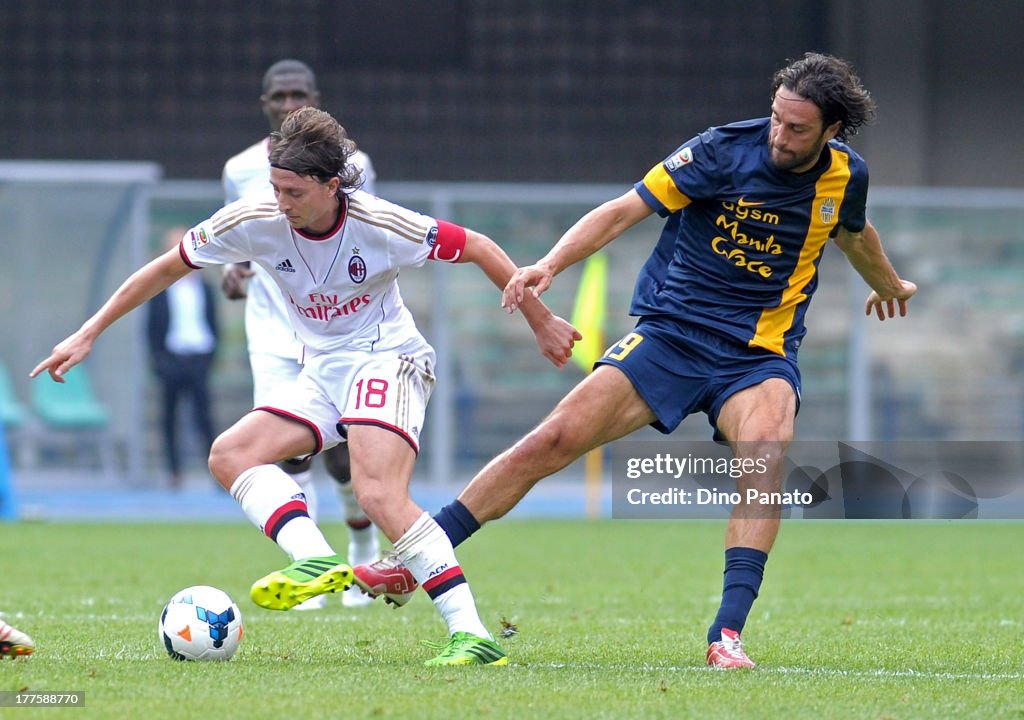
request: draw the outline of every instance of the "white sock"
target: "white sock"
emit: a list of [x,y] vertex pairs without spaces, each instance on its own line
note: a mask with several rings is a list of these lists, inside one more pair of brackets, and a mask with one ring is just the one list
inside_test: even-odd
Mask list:
[[403,563],[429,595],[448,626],[450,635],[463,630],[483,638],[493,639],[479,618],[472,593],[458,563],[450,541],[442,529],[427,513],[423,513],[403,536],[395,544],[395,549]]
[[317,492],[313,478],[313,473],[311,469],[293,474],[287,473],[297,484],[305,495],[310,518],[315,522],[318,518],[318,499]]
[[351,481],[337,484],[342,513],[347,525],[349,534],[348,559],[351,565],[367,564],[380,558],[380,548],[379,539],[376,527],[372,524],[356,500]]
[[374,562],[380,558],[380,544],[377,529],[372,523],[364,527],[354,527],[349,523],[348,530],[349,534],[348,557],[349,563],[354,566]]
[[275,465],[259,465],[242,472],[231,486],[230,492],[250,521],[275,542],[294,560],[335,554],[316,524],[308,515],[308,509],[300,488],[289,475]]

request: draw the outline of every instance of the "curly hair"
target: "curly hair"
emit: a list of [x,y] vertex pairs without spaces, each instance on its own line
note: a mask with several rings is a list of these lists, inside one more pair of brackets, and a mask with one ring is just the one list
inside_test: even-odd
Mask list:
[[842,124],[836,136],[841,142],[856,134],[859,128],[873,119],[875,112],[875,102],[864,88],[848,62],[830,55],[808,52],[800,59],[788,61],[788,65],[775,73],[772,86],[772,97],[773,101],[779,88],[783,87],[814,103],[821,112],[824,128],[838,121]]
[[270,165],[274,167],[291,171],[301,176],[308,176],[324,184],[334,177],[340,177],[342,191],[358,188],[362,183],[361,170],[348,161],[357,150],[355,142],[348,138],[346,131],[328,112],[307,105],[288,114],[279,130],[271,134]]

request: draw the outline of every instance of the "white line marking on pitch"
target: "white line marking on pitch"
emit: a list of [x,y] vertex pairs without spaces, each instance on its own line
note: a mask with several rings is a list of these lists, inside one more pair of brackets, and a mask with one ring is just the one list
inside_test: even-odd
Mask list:
[[[751,672],[762,674],[780,674],[839,677],[892,679],[909,678],[943,680],[972,680],[991,681],[1024,680],[1024,673],[963,673],[904,670],[895,671],[878,669],[870,670],[850,670],[826,668],[772,667],[760,666]],[[609,670],[624,671],[699,673],[708,672],[720,672],[720,670],[704,666],[685,666],[609,665],[582,663],[555,663],[537,664],[523,663],[520,667],[531,668]]]

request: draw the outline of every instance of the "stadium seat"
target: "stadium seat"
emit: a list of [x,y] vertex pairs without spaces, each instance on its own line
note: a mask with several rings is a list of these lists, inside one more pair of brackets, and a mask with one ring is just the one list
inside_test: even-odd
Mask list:
[[78,449],[88,446],[94,454],[104,472],[113,477],[119,474],[116,449],[109,429],[110,421],[110,412],[96,397],[89,375],[84,367],[77,366],[65,374],[65,383],[53,383],[47,375],[32,380],[31,408],[42,426],[36,436],[39,451],[60,442],[76,444]]

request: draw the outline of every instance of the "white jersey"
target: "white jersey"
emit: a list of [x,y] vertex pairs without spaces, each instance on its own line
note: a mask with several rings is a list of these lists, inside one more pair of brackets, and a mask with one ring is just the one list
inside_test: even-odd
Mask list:
[[291,324],[304,347],[317,353],[352,350],[412,352],[428,346],[402,300],[397,281],[399,268],[421,266],[427,258],[456,262],[466,241],[464,228],[426,216],[357,190],[345,199],[336,227],[324,236],[313,237],[291,227],[269,190],[264,195],[232,203],[187,233],[181,243],[182,258],[193,267],[250,261],[267,271],[282,291]]
[[[253,265],[254,275],[248,280],[245,313],[245,329],[250,353],[264,353],[296,361],[301,351],[301,344],[297,338],[288,319],[288,312],[285,300],[271,276],[261,266]],[[269,136],[229,159],[224,166],[222,180],[226,203],[232,203],[244,197],[265,194],[270,185],[270,171],[269,158],[270,140]],[[375,194],[375,171],[368,154],[357,150],[349,161],[361,169],[363,178],[362,191]]]

